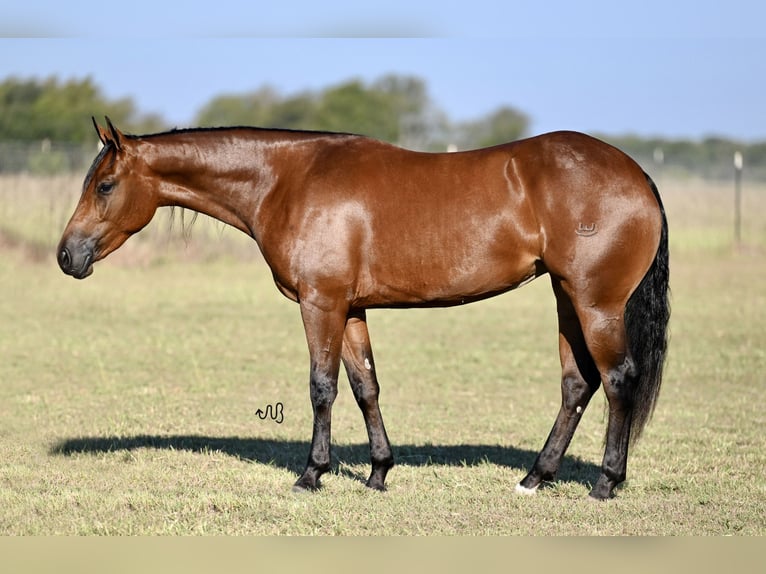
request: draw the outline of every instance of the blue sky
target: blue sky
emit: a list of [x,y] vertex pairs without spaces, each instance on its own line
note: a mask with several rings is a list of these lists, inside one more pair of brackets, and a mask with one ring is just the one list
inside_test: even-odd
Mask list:
[[458,4],[391,0],[377,4],[357,2],[250,2],[223,0],[207,3],[134,0],[130,3],[30,0],[0,9],[0,77],[92,77],[110,98],[131,96],[142,111],[157,112],[179,127],[191,124],[195,112],[215,94],[251,91],[267,83],[286,94],[308,89],[317,89],[352,78],[372,80],[386,73],[413,74],[426,80],[433,102],[455,120],[479,117],[504,104],[513,106],[530,115],[533,134],[556,129],[698,138],[716,134],[746,140],[766,140],[766,118],[763,93],[766,86],[766,4],[755,0],[701,1],[644,0],[640,3],[594,0],[562,2],[478,0]]

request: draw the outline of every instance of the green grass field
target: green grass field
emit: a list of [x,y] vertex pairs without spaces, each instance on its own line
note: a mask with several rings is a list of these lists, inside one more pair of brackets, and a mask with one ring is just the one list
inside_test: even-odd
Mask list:
[[[766,200],[763,188],[745,189],[744,247],[732,248],[729,190],[708,184],[661,182],[671,228],[673,310],[670,358],[656,414],[629,460],[628,479],[614,500],[597,504],[586,497],[603,455],[604,399],[599,391],[581,423],[556,484],[528,498],[513,493],[547,435],[559,405],[559,377],[554,300],[546,277],[514,293],[458,309],[370,311],[369,320],[382,391],[381,405],[398,464],[389,475],[386,494],[365,489],[368,455],[364,425],[344,377],[333,414],[334,467],[317,494],[294,494],[290,490],[307,457],[311,430],[307,353],[297,306],[279,295],[251,246],[234,232],[200,220],[187,245],[163,218],[95,269],[93,277],[79,283],[59,272],[51,253],[80,185],[74,179],[23,180],[0,178],[0,405],[0,534],[529,534],[533,535],[644,534],[762,535],[766,533],[766,444],[762,406],[766,400]],[[278,402],[284,404],[284,421],[262,420],[254,413]]]

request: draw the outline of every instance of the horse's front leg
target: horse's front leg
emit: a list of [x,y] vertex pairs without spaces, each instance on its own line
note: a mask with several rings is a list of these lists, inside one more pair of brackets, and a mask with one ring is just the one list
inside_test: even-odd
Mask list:
[[307,299],[301,299],[301,312],[308,344],[310,357],[310,394],[313,411],[313,430],[312,441],[306,469],[294,485],[295,491],[314,490],[320,487],[319,477],[330,469],[331,461],[330,453],[332,405],[337,395],[337,385],[344,328],[346,319],[347,308],[328,300]]

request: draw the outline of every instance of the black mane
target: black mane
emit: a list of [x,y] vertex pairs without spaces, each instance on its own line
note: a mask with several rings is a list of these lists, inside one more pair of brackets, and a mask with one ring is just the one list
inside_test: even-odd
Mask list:
[[223,132],[239,130],[258,132],[283,133],[287,134],[320,136],[365,137],[360,134],[345,132],[337,132],[320,130],[282,128],[274,128],[240,125],[232,126],[198,127],[192,127],[180,128],[176,127],[162,132],[140,135],[126,134],[126,137],[143,139],[178,134],[187,134],[217,132]]

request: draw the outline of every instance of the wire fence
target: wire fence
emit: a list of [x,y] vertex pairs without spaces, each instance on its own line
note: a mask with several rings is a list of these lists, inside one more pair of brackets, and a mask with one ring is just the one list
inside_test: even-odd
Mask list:
[[[46,140],[32,142],[0,141],[0,175],[15,174],[47,175],[78,174],[84,176],[99,150],[99,146]],[[740,151],[732,154],[720,150],[703,160],[659,147],[649,150],[640,147],[635,149],[623,149],[630,155],[654,178],[658,180],[664,173],[675,178],[695,177],[718,182],[731,180],[735,174],[734,156]],[[766,182],[766,156],[745,153],[742,175],[745,181]]]
[[98,147],[65,142],[57,142],[46,139],[38,142],[0,142],[0,174],[11,174],[26,173],[36,175],[49,175],[84,172],[89,166],[98,151]]

